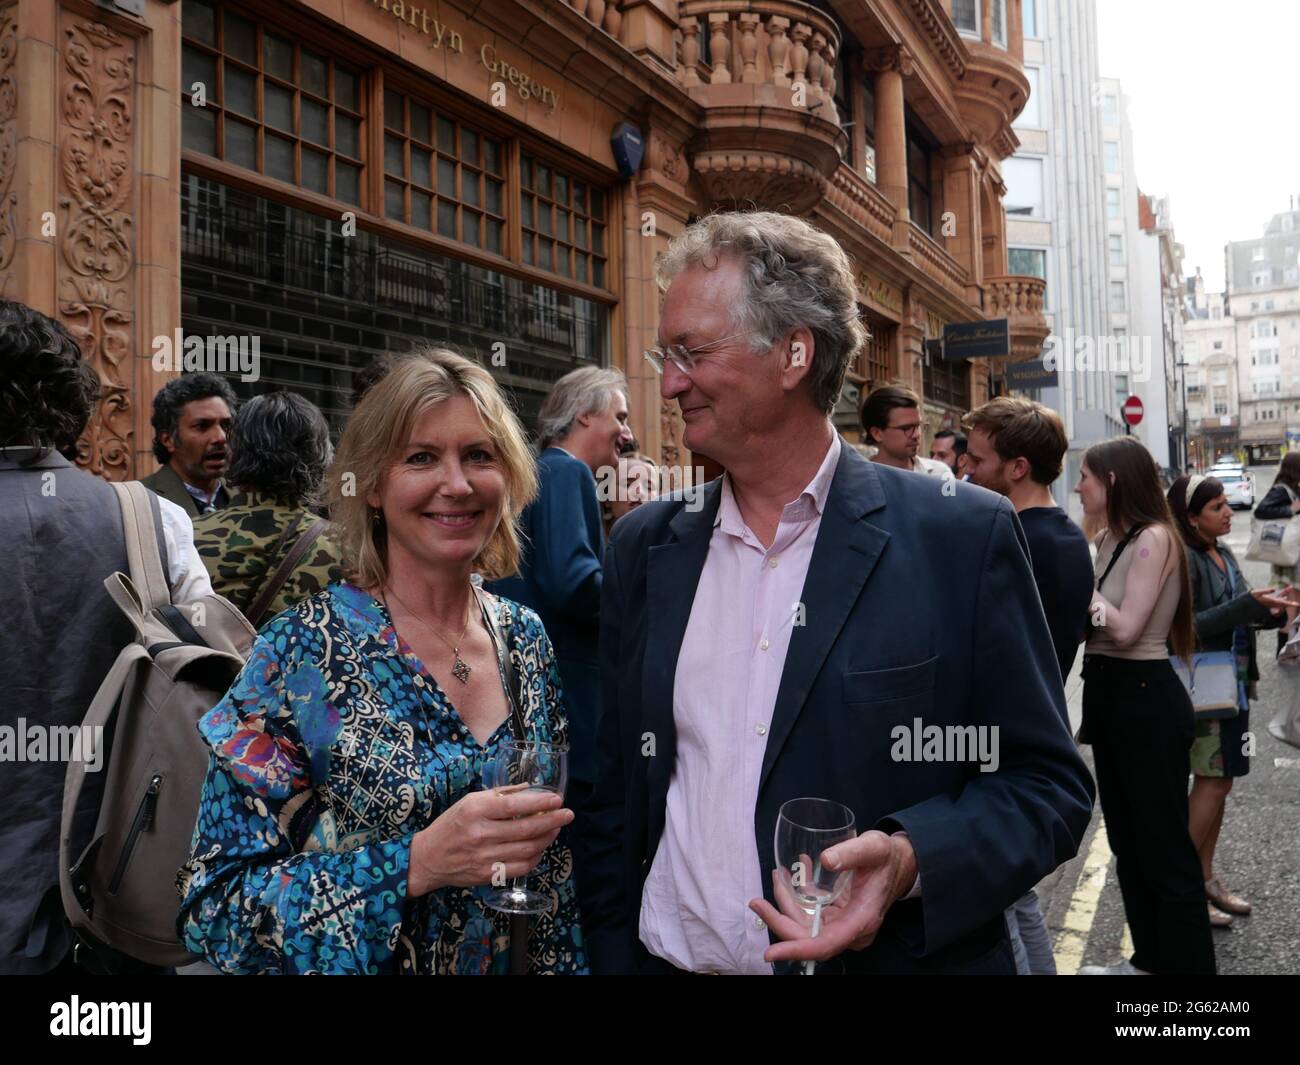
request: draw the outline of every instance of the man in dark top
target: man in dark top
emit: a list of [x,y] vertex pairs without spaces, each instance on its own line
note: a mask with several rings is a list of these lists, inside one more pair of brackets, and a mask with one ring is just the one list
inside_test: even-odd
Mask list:
[[[1058,413],[1034,401],[1000,396],[968,414],[963,423],[967,430],[967,470],[973,483],[1006,496],[1015,507],[1030,549],[1030,560],[1064,684],[1087,632],[1093,583],[1093,567],[1086,536],[1053,499],[1049,487],[1061,474],[1069,441]],[[1055,974],[1055,966],[1047,932],[1035,894],[1031,891],[1006,912],[1020,975]]]
[[228,462],[226,442],[236,407],[236,398],[230,385],[216,373],[187,373],[168,382],[156,394],[153,401],[152,423],[155,433],[152,450],[162,468],[141,480],[145,486],[184,509],[192,519],[224,508],[229,502],[229,491],[222,481]]

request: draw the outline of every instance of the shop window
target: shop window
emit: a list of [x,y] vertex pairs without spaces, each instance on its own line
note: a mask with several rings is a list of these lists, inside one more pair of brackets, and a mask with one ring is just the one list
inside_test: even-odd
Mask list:
[[947,360],[932,356],[923,370],[923,382],[924,398],[966,413],[973,405],[970,400],[970,363],[967,359]]
[[302,45],[290,37],[211,0],[186,0],[183,6],[182,82],[185,94],[201,90],[206,104],[198,107],[190,95],[182,106],[182,146],[293,185],[355,205],[361,204],[364,131],[361,72]]
[[384,95],[384,216],[502,256],[505,251],[506,201],[505,144],[417,98],[386,88]]
[[588,183],[524,152],[520,157],[522,258],[524,263],[592,286],[605,287],[607,258],[605,193]]

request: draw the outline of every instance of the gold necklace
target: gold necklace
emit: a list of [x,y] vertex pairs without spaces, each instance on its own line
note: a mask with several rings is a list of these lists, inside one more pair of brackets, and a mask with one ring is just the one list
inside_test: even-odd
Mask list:
[[387,589],[393,597],[408,613],[453,650],[454,657],[452,671],[453,676],[463,684],[467,684],[472,671],[470,666],[459,656],[459,643],[462,642],[468,630],[472,618],[472,614],[467,604],[467,614],[465,627],[454,644],[425,621],[408,606],[404,602],[392,589]]

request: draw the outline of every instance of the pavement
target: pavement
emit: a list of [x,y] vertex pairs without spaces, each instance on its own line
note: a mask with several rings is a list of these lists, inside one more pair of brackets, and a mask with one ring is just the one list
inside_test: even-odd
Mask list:
[[[1217,963],[1220,974],[1300,974],[1300,751],[1273,738],[1265,726],[1278,710],[1300,696],[1300,672],[1280,670],[1274,660],[1275,637],[1271,631],[1258,637],[1259,697],[1252,705],[1250,724],[1257,742],[1250,773],[1237,780],[1227,802],[1224,823],[1215,860],[1216,872],[1230,889],[1254,903],[1254,914],[1236,918],[1231,929],[1213,931]],[[1039,883],[1037,892],[1052,936],[1059,974],[1072,976],[1082,964],[1110,964],[1132,952],[1111,854],[1098,804],[1078,855]],[[1228,541],[1253,589],[1269,585],[1269,565],[1244,560],[1250,537],[1250,511],[1236,511]],[[1082,717],[1081,653],[1065,686],[1072,728],[1077,729]],[[1253,467],[1257,486],[1256,499],[1263,498],[1276,472],[1276,467]],[[1080,751],[1091,769],[1091,747],[1083,746]]]

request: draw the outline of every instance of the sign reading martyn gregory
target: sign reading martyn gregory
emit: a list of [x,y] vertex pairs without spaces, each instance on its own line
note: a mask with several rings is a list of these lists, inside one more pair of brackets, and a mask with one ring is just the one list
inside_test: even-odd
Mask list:
[[[443,48],[464,55],[465,47],[462,34],[441,22],[427,9],[403,0],[369,0],[371,6],[377,7],[430,38],[429,48]],[[494,45],[484,42],[478,50],[479,62],[489,73],[514,87],[521,100],[537,99],[544,104],[549,104],[548,112],[558,106],[558,95],[552,88],[545,86],[497,55]]]

